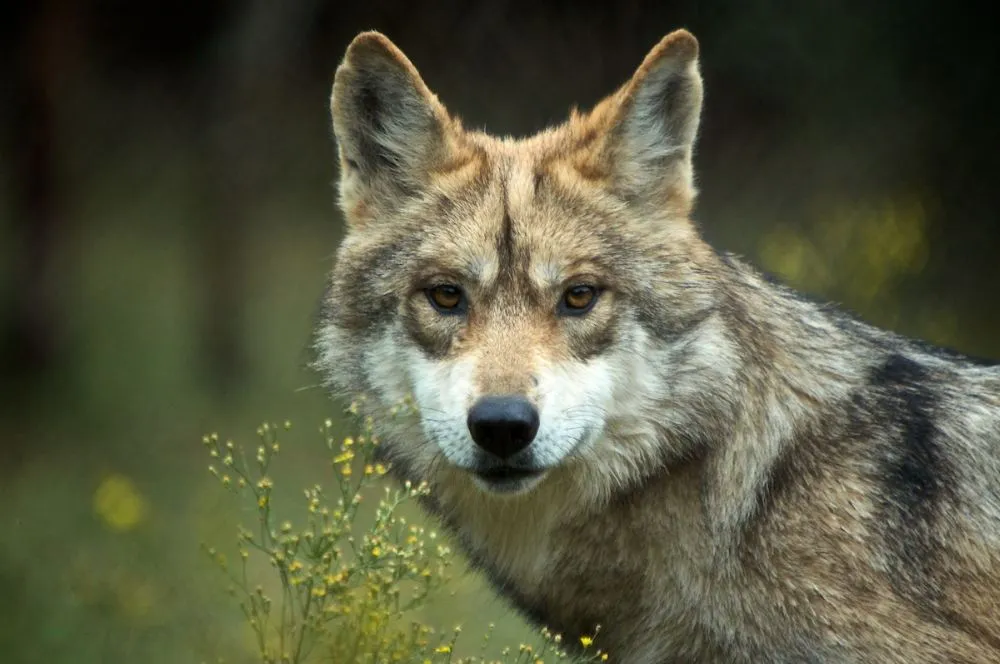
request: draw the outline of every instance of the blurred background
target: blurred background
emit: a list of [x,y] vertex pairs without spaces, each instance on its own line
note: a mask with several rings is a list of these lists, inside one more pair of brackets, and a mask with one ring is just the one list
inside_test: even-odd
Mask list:
[[[627,79],[649,48],[671,28],[689,27],[701,41],[706,103],[696,164],[702,194],[695,216],[712,243],[750,258],[811,294],[838,301],[871,322],[978,355],[1000,357],[997,182],[1000,177],[1000,61],[987,4],[917,0],[896,3],[624,0],[614,3],[373,0],[367,2],[235,0],[202,3],[40,0],[9,6],[0,25],[0,385],[0,658],[7,662],[152,662],[245,661],[248,641],[241,615],[198,550],[200,541],[231,541],[239,511],[207,473],[201,434],[214,430],[252,445],[259,422],[293,420],[299,435],[286,449],[278,482],[292,496],[330,472],[315,426],[338,413],[308,371],[310,331],[342,225],[334,203],[335,161],[327,110],[332,74],[351,36],[363,29],[381,29],[405,51],[450,110],[472,127],[522,136],[564,118],[572,104],[587,108]],[[442,625],[497,622],[499,634],[515,642],[528,630],[468,577],[457,594],[433,609],[431,619]]]

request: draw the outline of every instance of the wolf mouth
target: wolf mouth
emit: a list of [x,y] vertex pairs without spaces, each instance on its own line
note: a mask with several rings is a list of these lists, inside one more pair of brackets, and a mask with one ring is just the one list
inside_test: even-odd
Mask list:
[[486,481],[491,482],[508,482],[532,478],[542,474],[543,471],[531,469],[503,466],[494,468],[478,470],[474,471],[477,476]]
[[545,470],[521,468],[510,466],[501,466],[484,469],[477,469],[472,471],[473,476],[482,487],[492,492],[501,493],[516,493],[530,488],[545,472]]

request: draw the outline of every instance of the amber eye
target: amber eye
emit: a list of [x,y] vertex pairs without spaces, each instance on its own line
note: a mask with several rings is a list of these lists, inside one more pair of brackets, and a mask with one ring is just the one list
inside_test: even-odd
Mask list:
[[588,285],[577,285],[566,290],[560,303],[560,313],[568,315],[581,315],[590,311],[596,302],[599,292],[596,287]]
[[456,314],[463,313],[465,309],[465,298],[463,292],[459,287],[452,285],[439,285],[426,290],[427,296],[433,307],[438,311],[445,314]]

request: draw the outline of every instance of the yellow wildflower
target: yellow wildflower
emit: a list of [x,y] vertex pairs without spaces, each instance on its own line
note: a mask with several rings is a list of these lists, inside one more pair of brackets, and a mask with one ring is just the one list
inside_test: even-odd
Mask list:
[[93,498],[93,508],[96,513],[109,528],[119,531],[127,531],[136,527],[144,520],[147,510],[147,503],[132,481],[124,475],[111,475],[102,481],[95,491]]

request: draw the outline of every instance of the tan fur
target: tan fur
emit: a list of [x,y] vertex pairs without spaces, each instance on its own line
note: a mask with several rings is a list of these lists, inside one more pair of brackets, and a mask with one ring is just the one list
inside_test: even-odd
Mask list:
[[[335,77],[331,107],[341,160],[341,204],[349,227],[332,276],[327,315],[318,333],[319,367],[337,393],[365,393],[398,476],[432,483],[430,508],[448,524],[472,558],[521,611],[575,638],[602,624],[598,642],[618,662],[1000,662],[1000,371],[884,333],[769,283],[748,265],[705,244],[689,217],[696,194],[691,163],[702,99],[697,41],[683,29],[668,35],[652,50],[629,81],[588,113],[574,112],[566,123],[521,141],[465,131],[430,91],[408,59],[381,34],[365,33],[354,39]],[[494,495],[472,478],[479,456],[465,428],[465,414],[478,397],[520,394],[539,407],[542,425],[530,452],[542,475],[514,495]],[[599,284],[604,292],[584,317],[557,314],[561,294],[574,283]],[[424,289],[440,283],[461,284],[469,302],[467,314],[443,315],[429,304]],[[390,422],[387,409],[412,393],[420,412]]]

